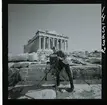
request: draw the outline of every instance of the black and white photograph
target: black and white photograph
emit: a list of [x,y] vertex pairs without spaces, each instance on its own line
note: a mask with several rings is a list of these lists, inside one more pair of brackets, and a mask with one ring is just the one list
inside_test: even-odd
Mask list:
[[101,4],[8,4],[8,100],[15,99],[29,99],[27,100],[34,99],[102,99],[102,43],[101,39],[102,35],[101,22]]

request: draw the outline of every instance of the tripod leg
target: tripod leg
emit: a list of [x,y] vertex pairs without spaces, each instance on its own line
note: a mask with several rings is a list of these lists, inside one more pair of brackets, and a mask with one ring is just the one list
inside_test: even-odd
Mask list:
[[58,87],[60,84],[60,78],[59,73],[60,73],[57,67],[56,70],[56,82],[55,86],[56,96],[56,100],[58,96],[58,89],[59,91]]
[[48,74],[51,70],[53,68],[50,68],[50,69],[42,79],[43,80],[39,80],[41,81],[37,84],[37,88],[39,86],[44,79],[46,79],[46,78]]
[[46,73],[45,81],[47,81],[47,75]]
[[59,86],[60,84],[60,76],[59,75],[60,73],[57,68],[56,73],[56,85]]

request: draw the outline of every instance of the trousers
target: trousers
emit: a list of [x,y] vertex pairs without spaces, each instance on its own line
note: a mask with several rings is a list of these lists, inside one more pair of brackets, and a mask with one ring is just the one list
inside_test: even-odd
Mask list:
[[65,68],[65,70],[68,76],[70,83],[71,88],[74,87],[73,82],[73,78],[71,73],[69,64],[66,64],[64,63],[60,60],[59,59],[58,66],[58,70],[56,72],[56,78],[57,86],[61,85],[60,84],[60,73],[63,68]]

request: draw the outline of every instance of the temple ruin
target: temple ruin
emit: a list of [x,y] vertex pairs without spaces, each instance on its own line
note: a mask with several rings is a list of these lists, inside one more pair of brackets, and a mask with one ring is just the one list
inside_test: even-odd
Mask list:
[[52,47],[54,46],[58,49],[56,50],[61,50],[65,52],[67,52],[68,48],[68,39],[70,39],[66,36],[60,35],[59,34],[47,31],[43,31],[39,30],[36,32],[36,34],[33,38],[28,41],[27,45],[24,45],[24,53],[29,53],[36,52],[40,51],[38,52],[43,51],[41,52],[46,51],[51,51]]

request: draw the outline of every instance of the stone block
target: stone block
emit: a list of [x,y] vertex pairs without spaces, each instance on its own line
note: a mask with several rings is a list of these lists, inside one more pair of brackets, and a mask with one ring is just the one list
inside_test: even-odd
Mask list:
[[32,63],[28,62],[20,62],[21,69],[22,68],[30,67],[28,66]]
[[90,58],[85,61],[88,62],[92,64],[100,64],[101,66],[101,58],[95,57],[88,57]]
[[40,68],[45,69],[46,68],[46,64],[41,64],[31,63],[29,66],[29,68],[33,69],[37,68],[42,69]]
[[14,63],[12,67],[15,68],[21,68],[21,64],[19,63]]
[[20,72],[28,72],[29,70],[29,68],[20,68]]
[[28,66],[32,63],[30,62],[16,62],[18,63],[14,63],[11,67],[16,68],[23,68],[30,67]]
[[38,54],[36,53],[30,53],[28,56],[28,60],[31,61],[37,61],[38,59]]
[[14,65],[13,61],[12,63],[8,63],[8,68],[10,68]]
[[29,78],[28,76],[29,80],[41,80],[45,75],[44,69],[40,68],[30,68],[30,70],[28,74]]
[[20,74],[22,79],[25,80],[28,78],[28,74],[29,70],[28,68],[21,68],[20,70]]
[[27,53],[23,53],[23,54],[14,55],[13,57],[13,55],[9,55],[8,57],[8,61],[10,62],[14,62],[18,61],[16,62],[23,61],[27,61],[28,59],[28,54]]
[[40,76],[36,75],[30,76],[30,74],[27,78],[28,81],[32,81],[33,82],[43,80],[41,79],[45,76],[42,76],[38,75]]
[[75,79],[83,79],[81,78],[88,79],[95,79],[97,76],[97,78],[101,78],[101,66],[96,65],[92,65],[90,66],[75,66],[71,67],[73,71],[74,80]]
[[55,99],[56,97],[56,92],[54,90],[50,89],[46,89],[40,90],[41,89],[38,90],[28,91],[28,93],[26,93],[26,95],[33,98],[34,99]]

